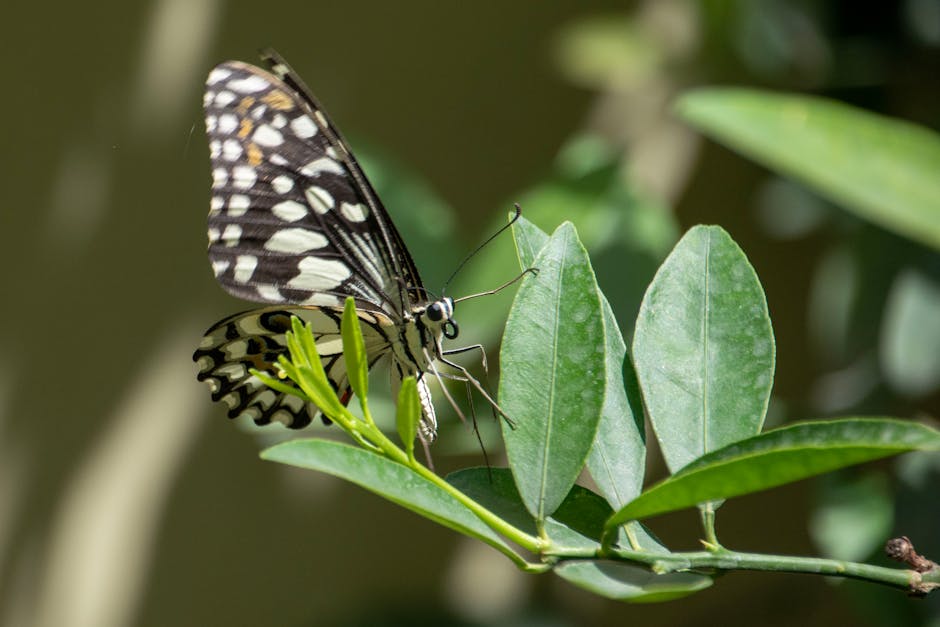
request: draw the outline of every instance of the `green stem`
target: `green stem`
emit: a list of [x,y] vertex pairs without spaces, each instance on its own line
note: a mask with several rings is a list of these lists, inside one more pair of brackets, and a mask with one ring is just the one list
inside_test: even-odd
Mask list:
[[[509,540],[532,553],[539,554],[546,545],[545,541],[528,534],[507,522],[460,491],[401,449],[378,428],[368,429],[368,439],[380,449],[385,456],[392,460],[408,467],[413,471],[449,494],[472,512],[489,527]],[[544,566],[525,562],[519,563],[519,556],[513,553],[514,559],[527,570],[541,570]]]
[[[739,552],[722,548],[712,551],[661,553],[615,548],[610,548],[603,556],[609,559],[643,564],[658,574],[692,570],[711,570],[730,571],[734,570],[765,571],[823,575],[861,580],[885,585],[909,591],[927,592],[940,586],[940,570],[922,574],[909,569],[897,569],[832,559]],[[548,548],[543,555],[563,560],[584,559],[597,559],[597,552],[583,549]]]
[[707,502],[700,506],[700,510],[705,537],[705,545],[709,550],[713,551],[722,548],[717,538],[716,529],[716,511],[714,502]]

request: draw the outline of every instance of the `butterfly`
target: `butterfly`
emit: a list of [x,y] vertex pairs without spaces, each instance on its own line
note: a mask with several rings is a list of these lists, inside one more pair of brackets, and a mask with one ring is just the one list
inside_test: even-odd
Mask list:
[[[472,383],[497,410],[499,406],[463,366],[449,361],[446,355],[480,349],[477,345],[445,351],[441,340],[457,338],[459,330],[453,316],[456,301],[450,297],[431,298],[396,227],[340,133],[296,73],[273,50],[261,54],[268,70],[237,61],[225,61],[211,70],[206,83],[204,106],[212,172],[212,192],[208,220],[209,256],[213,272],[225,290],[238,298],[264,303],[264,307],[233,315],[216,323],[205,334],[193,356],[198,368],[198,379],[209,383],[213,400],[227,404],[229,417],[248,416],[259,426],[277,421],[292,429],[307,426],[319,411],[299,397],[274,391],[251,373],[251,369],[274,374],[278,356],[287,353],[285,334],[294,315],[310,323],[327,378],[344,404],[351,395],[342,348],[340,325],[345,298],[353,296],[370,367],[383,360],[389,361],[394,395],[404,376],[415,376],[422,408],[419,436],[426,444],[436,439],[437,423],[427,372]],[[458,374],[439,373],[435,360],[457,369]]]

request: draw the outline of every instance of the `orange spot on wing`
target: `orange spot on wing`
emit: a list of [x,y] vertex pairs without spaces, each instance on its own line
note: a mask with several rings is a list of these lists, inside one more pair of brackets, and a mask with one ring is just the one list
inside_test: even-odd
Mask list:
[[249,164],[253,166],[257,166],[261,163],[263,154],[260,148],[253,142],[248,144],[246,152]]
[[240,116],[245,116],[256,101],[253,96],[246,96],[241,99],[236,109]]
[[294,107],[294,103],[288,95],[282,91],[278,90],[272,90],[260,99],[260,100],[274,109],[284,111],[290,110]]

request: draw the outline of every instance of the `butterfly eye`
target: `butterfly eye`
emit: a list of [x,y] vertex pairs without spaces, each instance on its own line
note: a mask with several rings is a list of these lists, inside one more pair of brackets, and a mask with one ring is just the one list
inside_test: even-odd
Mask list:
[[439,302],[435,302],[427,308],[426,312],[428,319],[434,322],[440,322],[443,318],[443,308]]

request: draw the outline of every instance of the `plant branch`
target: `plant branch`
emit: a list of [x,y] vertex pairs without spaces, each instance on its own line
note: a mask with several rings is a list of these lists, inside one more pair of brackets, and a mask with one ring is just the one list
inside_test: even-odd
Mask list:
[[603,553],[584,549],[548,548],[544,556],[562,560],[603,558],[645,565],[658,575],[681,571],[708,570],[731,571],[735,570],[784,572],[799,574],[813,574],[861,580],[901,589],[913,594],[923,595],[940,587],[940,568],[923,573],[907,569],[898,569],[833,559],[740,552],[722,548],[712,551],[657,553],[612,547]]

